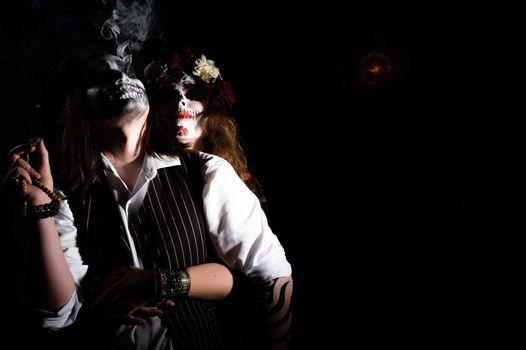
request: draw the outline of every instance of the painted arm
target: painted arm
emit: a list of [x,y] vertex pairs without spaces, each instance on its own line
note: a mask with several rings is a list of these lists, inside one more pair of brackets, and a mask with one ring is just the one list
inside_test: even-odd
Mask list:
[[277,278],[257,286],[257,294],[255,299],[257,310],[255,324],[257,332],[255,341],[259,349],[285,350],[290,348],[290,335],[292,315],[292,306],[291,301],[293,289],[293,280],[291,276]]
[[[205,171],[205,183],[203,195],[205,212],[212,240],[219,256],[230,268],[245,277],[240,277],[241,290],[238,291],[251,305],[241,312],[251,314],[250,327],[246,328],[247,334],[246,341],[252,343],[246,348],[257,349],[288,349],[290,341],[292,282],[292,270],[281,244],[269,226],[258,199],[239,178],[231,166],[227,163],[211,156],[207,156]],[[253,283],[252,281],[268,281],[264,283]],[[245,289],[245,278],[249,281]]]

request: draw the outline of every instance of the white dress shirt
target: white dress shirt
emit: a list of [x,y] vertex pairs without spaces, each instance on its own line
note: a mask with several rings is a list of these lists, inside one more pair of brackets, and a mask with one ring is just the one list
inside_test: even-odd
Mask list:
[[[291,267],[286,258],[284,250],[278,239],[268,225],[266,217],[260,205],[259,200],[242,181],[229,163],[220,157],[200,152],[199,155],[204,166],[203,172],[204,178],[203,203],[205,218],[208,224],[211,240],[218,255],[225,264],[249,277],[263,281],[291,275]],[[141,172],[131,192],[106,157],[102,156],[104,164],[103,168],[109,186],[116,200],[132,253],[135,266],[142,267],[142,263],[136,251],[134,242],[128,229],[128,218],[138,212],[146,195],[149,183],[157,174],[158,169],[173,166],[181,166],[180,158],[176,157],[146,157]],[[66,200],[62,202],[59,214],[55,216],[55,222],[64,254],[71,272],[78,286],[87,271],[88,266],[83,263],[76,242],[77,233],[71,209]],[[67,326],[75,320],[82,303],[76,289],[70,301],[57,312],[50,314],[44,321],[44,328],[57,329]]]

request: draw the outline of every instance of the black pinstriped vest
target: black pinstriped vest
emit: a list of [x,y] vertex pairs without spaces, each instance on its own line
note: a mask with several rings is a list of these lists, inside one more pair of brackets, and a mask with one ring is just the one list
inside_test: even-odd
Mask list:
[[[129,218],[129,228],[145,268],[160,267],[175,269],[205,263],[216,258],[208,236],[207,227],[204,221],[201,195],[203,186],[199,160],[197,154],[189,153],[188,157],[181,157],[182,165],[159,169],[156,177],[150,182],[147,194],[137,215]],[[118,266],[131,264],[131,255],[115,201],[106,182],[102,181],[93,185],[90,189],[81,195],[73,196],[70,201],[78,231],[77,241],[84,263],[90,267],[85,279],[88,285]],[[163,321],[177,349],[222,349],[221,337],[216,320],[215,304],[211,302],[187,299],[176,301],[174,307],[165,309]],[[83,288],[89,291],[91,286],[87,285]]]

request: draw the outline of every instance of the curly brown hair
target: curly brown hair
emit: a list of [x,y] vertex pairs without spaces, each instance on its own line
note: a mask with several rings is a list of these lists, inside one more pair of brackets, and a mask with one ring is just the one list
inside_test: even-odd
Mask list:
[[243,179],[243,174],[248,171],[246,155],[239,138],[238,126],[235,119],[224,111],[217,110],[212,112],[203,114],[200,123],[203,130],[202,134],[196,142],[195,149],[222,157],[232,165],[238,175]]

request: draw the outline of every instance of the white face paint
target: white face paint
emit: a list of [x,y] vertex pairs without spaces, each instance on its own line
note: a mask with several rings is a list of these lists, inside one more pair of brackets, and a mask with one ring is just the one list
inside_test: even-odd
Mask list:
[[110,118],[122,116],[132,117],[142,114],[148,107],[148,101],[143,83],[139,80],[129,76],[126,72],[126,64],[122,59],[116,56],[107,54],[101,55],[88,62],[83,75],[80,79],[86,91],[86,96],[92,107],[96,118]]
[[178,126],[177,137],[182,143],[193,143],[202,134],[202,129],[199,124],[202,112],[204,111],[204,107],[201,102],[194,100],[188,99],[186,94],[195,84],[195,80],[189,75],[185,74],[175,86],[175,89],[180,93],[181,97],[178,107],[177,126]]

